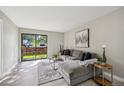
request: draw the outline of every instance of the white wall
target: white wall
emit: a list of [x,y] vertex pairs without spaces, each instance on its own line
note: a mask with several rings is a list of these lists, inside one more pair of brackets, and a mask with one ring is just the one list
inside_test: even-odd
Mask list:
[[0,19],[4,20],[3,21],[3,50],[2,48],[3,52],[3,64],[2,75],[6,73],[7,71],[11,69],[11,67],[14,67],[12,66],[18,62],[18,29],[16,25],[5,15],[4,14],[4,13],[0,11]]
[[60,48],[60,45],[64,45],[64,33],[57,32],[53,32],[41,30],[29,29],[23,28],[19,28],[20,37],[18,38],[20,38],[19,42],[20,40],[19,44],[20,48],[19,46],[19,58],[21,62],[21,33],[25,33],[36,34],[40,34],[47,35],[48,41],[48,51],[47,49],[48,57],[49,57],[56,53],[58,53]]
[[[107,58],[107,62],[113,65],[114,73],[115,74],[123,78],[124,78],[124,8],[122,8],[120,9],[102,17],[98,18],[97,19],[87,23],[79,27],[74,29],[71,31],[64,33],[64,44],[65,48],[72,48],[81,50],[92,51],[97,53],[101,55],[102,54],[102,50],[101,45],[105,44],[106,46],[107,44],[106,52]],[[76,48],[75,45],[75,32],[86,28],[89,28],[90,30],[90,48]]]
[[2,57],[3,59],[2,55],[3,51],[2,53],[3,44],[2,39],[3,41],[3,34],[2,36],[3,32],[3,22],[0,18],[0,79],[2,75],[2,66],[3,62]]

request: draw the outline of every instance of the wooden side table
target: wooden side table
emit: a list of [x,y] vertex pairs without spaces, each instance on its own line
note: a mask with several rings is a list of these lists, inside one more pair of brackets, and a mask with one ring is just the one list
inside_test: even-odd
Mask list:
[[[104,65],[96,63],[94,65],[94,80],[98,83],[104,86],[111,86],[113,82],[113,70],[112,65],[108,64],[104,64]],[[111,81],[105,78],[105,70],[110,70],[111,72]],[[101,69],[102,69],[102,76],[101,77],[98,75],[96,75],[96,68]]]

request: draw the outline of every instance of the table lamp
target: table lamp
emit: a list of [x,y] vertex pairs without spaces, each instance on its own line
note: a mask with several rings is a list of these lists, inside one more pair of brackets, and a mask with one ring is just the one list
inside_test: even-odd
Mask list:
[[107,46],[106,45],[102,45],[103,51],[103,58],[102,60],[105,64],[107,60],[105,53],[105,49]]

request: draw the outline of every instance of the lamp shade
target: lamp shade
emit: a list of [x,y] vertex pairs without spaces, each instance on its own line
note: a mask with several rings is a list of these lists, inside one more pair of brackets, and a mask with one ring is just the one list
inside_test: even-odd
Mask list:
[[102,45],[102,48],[106,48],[107,46],[106,45]]

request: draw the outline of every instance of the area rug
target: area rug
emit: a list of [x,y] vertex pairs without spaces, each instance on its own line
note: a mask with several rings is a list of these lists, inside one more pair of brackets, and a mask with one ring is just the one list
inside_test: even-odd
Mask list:
[[43,60],[45,61],[40,61],[42,62],[38,63],[38,85],[40,85],[53,81],[57,80],[61,78],[62,78],[60,74],[57,70],[54,70],[53,65],[53,63],[48,62],[50,61]]

